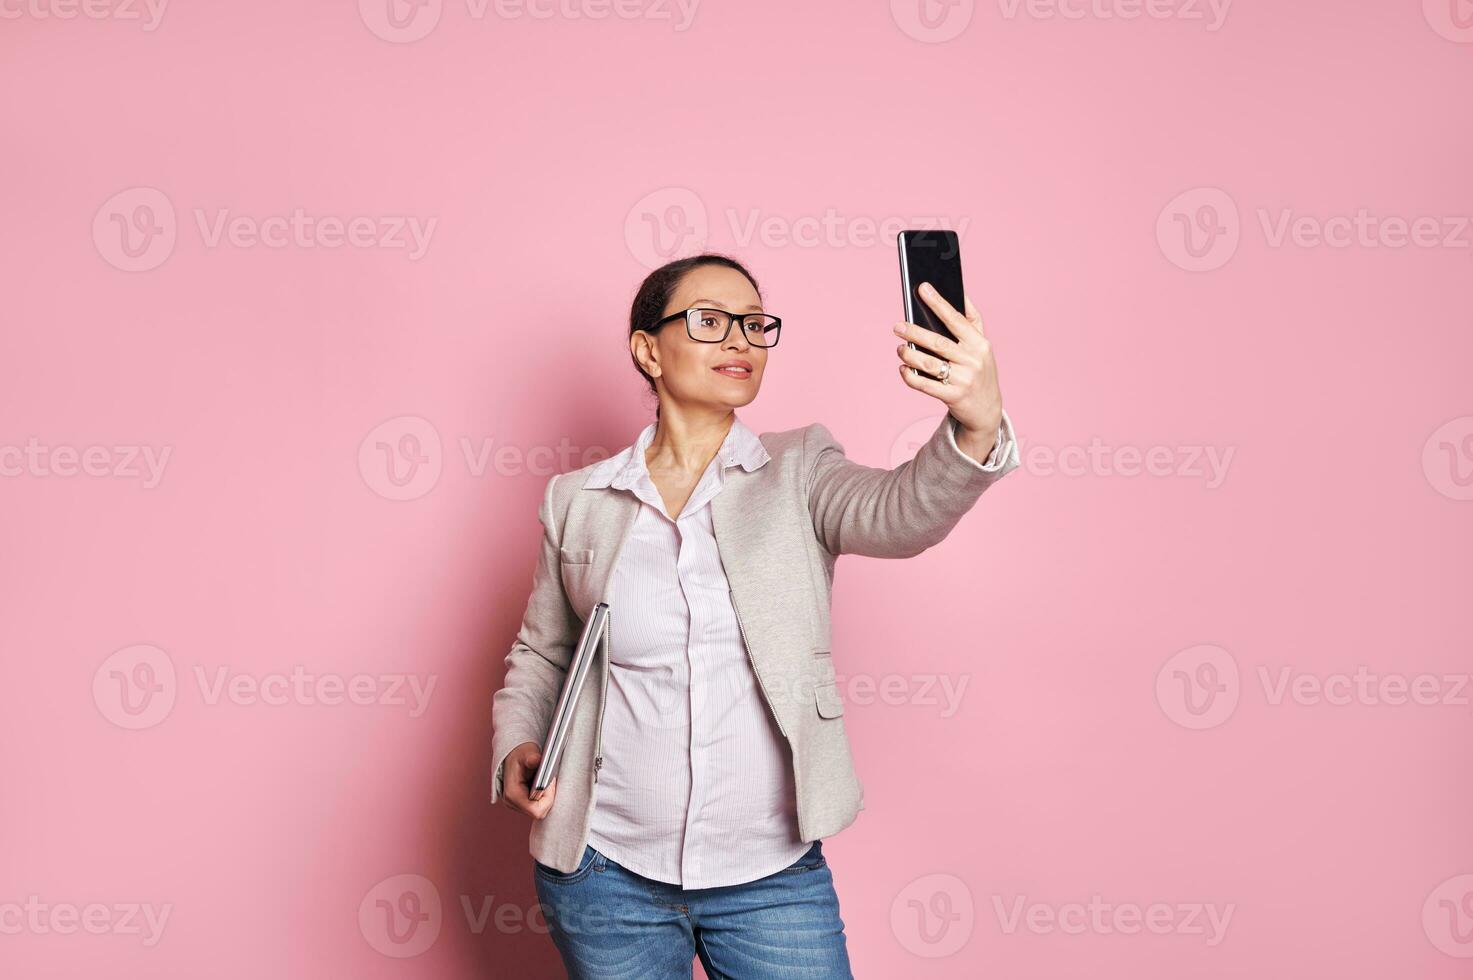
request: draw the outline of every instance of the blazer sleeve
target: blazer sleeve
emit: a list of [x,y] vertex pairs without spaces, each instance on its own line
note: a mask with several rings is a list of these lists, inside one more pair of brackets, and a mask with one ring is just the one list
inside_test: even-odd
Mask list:
[[982,464],[963,453],[955,440],[956,419],[948,413],[913,458],[892,469],[864,466],[846,458],[843,448],[824,425],[815,422],[805,430],[805,459],[812,459],[807,482],[808,503],[816,536],[824,548],[835,556],[846,553],[888,558],[911,557],[942,541],[988,487],[1019,466],[1019,455],[1010,419],[1004,409],[999,439],[989,460]]
[[521,625],[505,661],[506,671],[503,686],[492,697],[492,746],[494,773],[491,803],[496,804],[504,792],[504,761],[511,750],[527,740],[542,745],[582,626],[564,591],[560,563],[560,538],[553,515],[553,495],[557,473],[548,482],[538,514],[543,530],[540,552],[533,579],[532,590]]

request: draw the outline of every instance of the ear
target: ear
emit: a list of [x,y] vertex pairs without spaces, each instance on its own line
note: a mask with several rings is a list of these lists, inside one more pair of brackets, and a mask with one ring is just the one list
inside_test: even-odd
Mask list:
[[658,365],[655,340],[653,336],[643,331],[637,331],[631,335],[631,352],[640,366],[652,377],[659,377],[662,373]]

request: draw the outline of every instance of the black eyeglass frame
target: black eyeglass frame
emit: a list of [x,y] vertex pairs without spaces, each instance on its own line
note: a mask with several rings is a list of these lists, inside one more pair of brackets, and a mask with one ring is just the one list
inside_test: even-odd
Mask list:
[[[752,346],[768,349],[775,347],[781,335],[782,318],[770,314],[760,313],[738,314],[716,308],[692,308],[669,315],[658,320],[651,327],[652,331],[677,318],[684,318],[686,322],[687,334],[693,341],[705,343],[723,343],[728,338],[733,325],[741,321],[745,333],[745,321],[750,317],[764,317],[772,321],[767,330],[774,331],[775,338],[773,344],[755,344],[748,340]],[[727,327],[721,338],[714,340],[707,340],[695,337],[692,331],[691,315],[701,312],[721,313],[729,317]]]

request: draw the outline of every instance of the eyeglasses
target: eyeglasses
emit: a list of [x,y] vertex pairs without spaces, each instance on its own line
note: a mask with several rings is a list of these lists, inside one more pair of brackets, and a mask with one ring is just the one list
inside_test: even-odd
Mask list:
[[759,313],[736,315],[724,310],[709,308],[693,308],[662,318],[654,323],[651,329],[657,329],[665,323],[678,318],[685,318],[688,335],[695,341],[706,343],[722,343],[728,336],[733,322],[740,321],[746,341],[753,346],[768,348],[775,346],[780,335],[781,321],[779,317]]

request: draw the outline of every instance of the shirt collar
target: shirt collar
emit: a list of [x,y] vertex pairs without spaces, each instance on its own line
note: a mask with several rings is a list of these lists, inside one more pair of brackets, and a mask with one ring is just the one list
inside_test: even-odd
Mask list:
[[[657,422],[651,422],[642,431],[634,444],[617,454],[594,465],[583,485],[587,488],[615,487],[630,488],[646,473],[645,451],[652,442],[657,428]],[[735,415],[730,429],[717,454],[722,470],[738,464],[749,473],[766,463],[771,458],[758,436]]]

